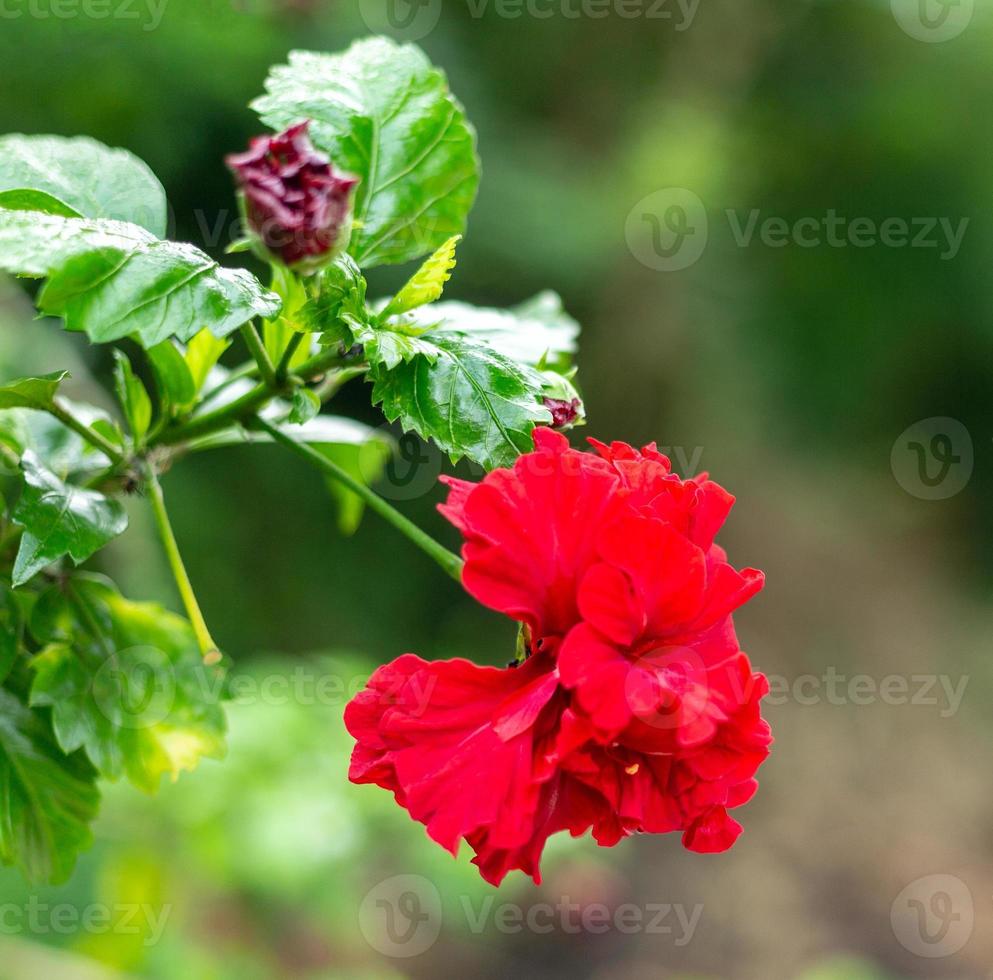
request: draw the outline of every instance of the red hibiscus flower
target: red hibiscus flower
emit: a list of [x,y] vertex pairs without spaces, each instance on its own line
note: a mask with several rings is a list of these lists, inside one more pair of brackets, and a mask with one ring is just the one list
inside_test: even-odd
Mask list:
[[380,669],[346,711],[346,725],[357,741],[349,778],[387,787],[437,842],[454,852],[463,838],[476,852],[475,862],[486,879],[497,885],[510,870],[521,869],[538,881],[540,852],[551,833],[592,834],[600,845],[611,846],[632,833],[681,831],[685,847],[702,853],[726,850],[742,831],[727,811],[748,801],[757,786],[753,775],[767,756],[771,737],[758,706],[769,687],[740,650],[730,614],[763,586],[761,572],[733,569],[713,539],[733,506],[733,497],[705,477],[685,481],[672,474],[669,461],[652,446],[639,452],[624,444],[594,444],[597,454],[574,451],[562,435],[538,428],[535,452],[522,456],[512,469],[493,471],[479,485],[449,479],[450,495],[442,511],[464,534],[464,586],[478,601],[523,623],[526,661],[502,671],[459,661],[430,664],[410,655]]

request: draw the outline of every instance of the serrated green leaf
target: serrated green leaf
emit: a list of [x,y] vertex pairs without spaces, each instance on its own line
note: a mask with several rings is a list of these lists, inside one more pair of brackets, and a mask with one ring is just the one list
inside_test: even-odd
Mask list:
[[70,375],[66,370],[34,378],[22,378],[0,385],[0,410],[15,408],[26,408],[44,410],[50,408],[54,403],[54,398],[59,386]]
[[440,298],[456,264],[455,248],[463,236],[455,235],[446,242],[422,264],[420,268],[386,306],[381,315],[383,319],[403,314],[436,301]]
[[223,268],[194,246],[159,240],[139,226],[115,221],[63,217],[56,215],[0,209],[0,269],[22,276],[48,279],[37,300],[41,312],[65,318],[67,329],[85,331],[92,341],[102,344],[131,335],[147,348],[173,336],[186,341],[206,326],[217,336],[225,336],[257,316],[272,317],[279,311],[279,300],[246,271]]
[[129,359],[122,351],[114,349],[113,353],[115,362],[114,373],[115,391],[128,425],[131,434],[136,444],[141,445],[150,427],[152,416],[152,406],[150,397],[141,379],[135,375]]
[[544,360],[551,366],[566,370],[576,349],[581,326],[563,310],[561,299],[553,292],[547,291],[518,306],[507,310],[479,307],[456,301],[447,301],[419,308],[399,321],[427,331],[429,335],[457,335],[475,343],[485,343],[501,354],[516,362],[536,366]]
[[168,340],[151,348],[147,352],[151,363],[156,382],[163,414],[173,416],[189,409],[195,403],[198,390],[193,376],[183,355],[172,340]]
[[108,584],[91,576],[72,580],[67,595],[61,592],[47,599],[48,636],[60,632],[64,638],[51,643],[31,662],[35,674],[31,689],[31,704],[51,707],[55,734],[65,751],[83,750],[103,776],[113,781],[125,775],[138,788],[154,794],[164,774],[176,779],[181,771],[194,769],[202,757],[222,758],[225,750],[225,719],[220,703],[224,689],[222,669],[204,666],[192,628],[187,621],[153,604],[129,602]]
[[22,585],[45,567],[67,555],[78,565],[127,529],[128,518],[122,505],[97,493],[65,483],[42,465],[32,451],[26,451],[20,460],[26,486],[13,516],[14,522],[25,527],[12,575],[14,587]]
[[410,361],[420,355],[433,363],[438,358],[438,348],[429,338],[387,329],[375,330],[361,330],[357,335],[357,340],[363,344],[366,357],[369,363],[377,365],[388,370],[392,370],[402,363]]
[[44,715],[27,707],[9,691],[0,688],[0,860],[7,865],[16,864],[32,883],[62,883],[70,876],[79,852],[92,844],[90,827],[99,805],[99,793],[95,785],[96,772],[82,754],[66,756],[59,747]]
[[390,368],[382,363],[372,365],[373,403],[380,404],[388,421],[399,421],[403,428],[435,443],[455,461],[465,456],[489,469],[510,465],[522,453],[531,451],[534,425],[551,421],[550,413],[540,404],[542,381],[537,372],[512,361],[483,344],[473,344],[460,337],[416,338],[426,352]]
[[[164,237],[167,227],[167,204],[164,189],[147,165],[128,151],[110,148],[90,138],[11,134],[0,138],[0,191],[29,190],[43,193],[64,207],[60,213],[98,219],[107,218],[139,225],[158,237]],[[36,208],[48,212],[47,206]],[[0,206],[9,207],[0,200]]]
[[304,388],[297,388],[293,394],[290,414],[288,420],[291,424],[303,425],[315,418],[319,414],[322,404],[320,399],[314,391]]
[[332,55],[298,51],[290,53],[289,64],[273,68],[266,82],[266,93],[252,104],[266,123],[279,131],[303,119],[312,120],[309,132],[314,144],[329,155],[336,167],[361,177],[355,201],[355,223],[349,252],[362,267],[411,261],[439,247],[451,236],[463,232],[479,183],[479,164],[475,148],[475,134],[458,102],[451,96],[444,74],[432,66],[420,48],[377,37],[356,42],[344,54]]

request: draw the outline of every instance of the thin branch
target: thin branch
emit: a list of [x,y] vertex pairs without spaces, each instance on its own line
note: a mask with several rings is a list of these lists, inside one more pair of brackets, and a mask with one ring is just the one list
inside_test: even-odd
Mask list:
[[211,665],[220,661],[221,655],[211,636],[193,589],[191,581],[184,565],[168,515],[163,494],[153,465],[146,462],[145,471],[149,498],[161,540],[186,612],[194,631],[205,664]]
[[262,379],[271,389],[277,386],[276,372],[268,353],[253,323],[249,322],[241,326],[241,334],[259,368]]

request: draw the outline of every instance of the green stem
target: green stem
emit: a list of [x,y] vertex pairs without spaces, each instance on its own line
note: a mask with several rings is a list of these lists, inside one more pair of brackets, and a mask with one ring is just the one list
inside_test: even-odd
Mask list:
[[77,419],[54,401],[47,409],[50,414],[102,452],[116,465],[122,464],[125,460],[124,455],[108,440]]
[[284,383],[288,375],[290,366],[292,359],[304,338],[304,334],[298,332],[291,337],[277,367],[275,372],[277,385]]
[[197,639],[204,662],[209,665],[217,662],[222,658],[211,636],[181,556],[177,542],[167,512],[163,493],[153,466],[146,462],[145,469],[148,492],[156,524],[165,552],[185,609]]
[[231,426],[259,410],[278,393],[264,383],[257,386],[231,402],[217,409],[198,416],[183,424],[164,431],[155,442],[159,445],[173,445],[206,436]]
[[267,433],[271,438],[337,481],[359,496],[369,507],[392,525],[439,564],[455,581],[461,581],[463,562],[458,556],[447,549],[362,483],[354,478],[332,461],[305,444],[298,442],[264,420],[257,417],[251,420],[250,425]]
[[[272,388],[267,383],[262,383],[237,399],[215,410],[196,417],[182,424],[166,430],[154,441],[154,445],[173,445],[209,435],[227,428],[250,417],[275,397],[288,393],[283,387]],[[322,375],[342,360],[336,349],[328,349],[304,362],[295,373],[306,380]]]
[[249,322],[241,326],[241,333],[243,338],[258,366],[263,381],[271,388],[275,388],[277,384],[276,372],[268,353],[253,323]]

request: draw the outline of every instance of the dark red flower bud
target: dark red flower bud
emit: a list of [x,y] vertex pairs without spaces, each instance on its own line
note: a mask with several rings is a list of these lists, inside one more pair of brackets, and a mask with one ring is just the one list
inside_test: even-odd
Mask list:
[[543,401],[544,407],[548,409],[552,415],[551,428],[561,431],[570,427],[577,421],[582,403],[578,398],[567,400],[545,397]]
[[328,158],[313,147],[307,134],[309,121],[304,121],[275,136],[261,136],[251,140],[249,151],[227,157],[226,162],[236,178],[240,187],[244,216],[251,232],[270,258],[305,272],[312,272],[326,265],[348,245],[352,222],[352,197],[358,178],[334,170]]

